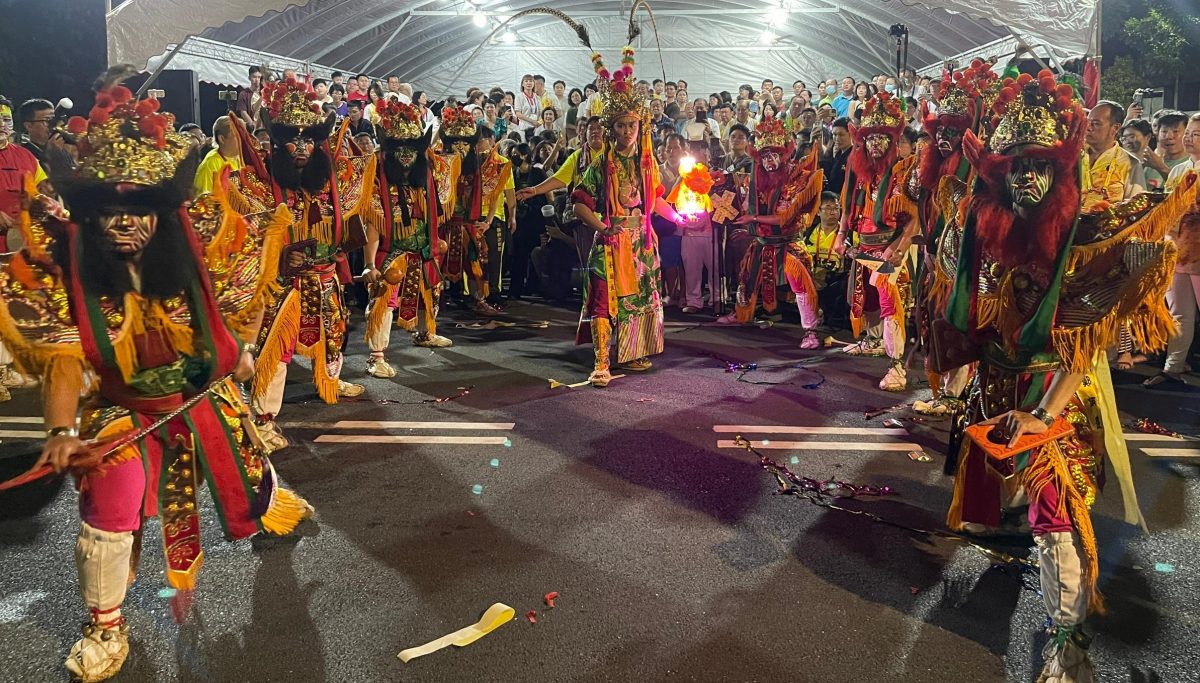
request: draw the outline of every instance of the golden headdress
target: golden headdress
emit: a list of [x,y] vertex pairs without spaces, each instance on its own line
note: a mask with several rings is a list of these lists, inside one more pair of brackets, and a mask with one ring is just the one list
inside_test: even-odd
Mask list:
[[993,107],[991,127],[994,131],[988,143],[992,151],[1003,154],[1017,146],[1028,145],[1049,148],[1059,147],[1072,137],[1071,131],[1083,111],[1070,84],[1058,84],[1050,70],[1041,70],[1036,80],[1028,74],[1022,74],[1016,79],[1006,78]]
[[68,121],[68,130],[77,137],[80,156],[77,178],[82,181],[155,185],[174,176],[177,165],[189,149],[188,141],[173,131],[174,116],[159,112],[160,102],[153,98],[137,101],[127,87],[117,85],[98,91],[95,104],[87,119],[77,116]]
[[380,118],[379,127],[384,137],[396,140],[413,140],[421,137],[424,129],[423,118],[419,109],[415,106],[395,100],[375,100],[375,110]]
[[902,108],[901,100],[887,92],[881,92],[869,98],[864,107],[857,133],[863,137],[875,134],[885,134],[895,138],[900,134],[906,124],[906,120]]
[[290,78],[263,86],[263,99],[272,123],[301,129],[318,126],[325,122],[326,117],[322,113],[321,107],[317,101],[317,95],[308,85],[293,78]]
[[763,150],[769,148],[786,148],[793,138],[787,133],[782,119],[772,118],[761,121],[755,128],[754,135],[754,146],[756,150]]
[[478,133],[478,128],[474,118],[463,106],[446,104],[440,112],[440,122],[439,133],[443,138],[466,139],[471,139],[476,137]]
[[599,52],[593,52],[591,58],[594,70],[597,75],[597,84],[601,106],[601,116],[605,126],[610,126],[619,118],[634,117],[644,122],[649,118],[648,98],[637,93],[636,82],[633,72],[634,64],[634,49],[628,45],[622,49],[622,66],[614,73],[610,73],[604,65],[602,57]]

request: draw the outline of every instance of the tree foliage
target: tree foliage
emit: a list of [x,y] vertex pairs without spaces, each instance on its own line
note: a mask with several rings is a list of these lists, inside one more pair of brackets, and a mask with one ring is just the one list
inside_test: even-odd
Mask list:
[[1132,101],[1134,91],[1148,85],[1138,71],[1135,65],[1133,57],[1125,55],[1116,58],[1113,63],[1101,72],[1100,93],[1101,98],[1126,104]]

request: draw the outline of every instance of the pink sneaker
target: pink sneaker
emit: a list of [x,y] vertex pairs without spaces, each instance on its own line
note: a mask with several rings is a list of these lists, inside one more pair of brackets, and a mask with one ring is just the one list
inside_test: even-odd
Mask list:
[[808,331],[805,335],[801,343],[800,348],[803,350],[814,350],[820,348],[821,344],[819,339],[816,333],[812,331]]

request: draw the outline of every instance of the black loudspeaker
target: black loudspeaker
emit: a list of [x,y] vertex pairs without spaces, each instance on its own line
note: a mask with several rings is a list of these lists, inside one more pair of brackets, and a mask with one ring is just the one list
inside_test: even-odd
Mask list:
[[[151,85],[149,90],[158,90],[166,93],[160,97],[161,111],[170,112],[175,116],[177,126],[187,123],[201,123],[200,104],[200,89],[198,75],[193,70],[184,70],[164,69]],[[125,82],[126,86],[136,93],[150,75],[146,73],[132,77]]]

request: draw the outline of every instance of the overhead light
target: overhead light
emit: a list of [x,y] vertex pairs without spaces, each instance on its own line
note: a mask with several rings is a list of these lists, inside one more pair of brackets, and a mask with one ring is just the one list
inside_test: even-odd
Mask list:
[[517,35],[511,29],[505,31],[502,36],[503,43],[511,44],[517,42]]
[[768,29],[763,31],[760,38],[762,43],[767,44],[771,44],[775,42],[777,37],[775,33],[772,30]]
[[788,10],[782,6],[776,6],[769,10],[767,14],[767,21],[772,26],[779,26],[785,24],[788,18]]
[[481,28],[485,26],[488,22],[487,16],[482,13],[478,12],[473,15],[473,22],[475,26]]

